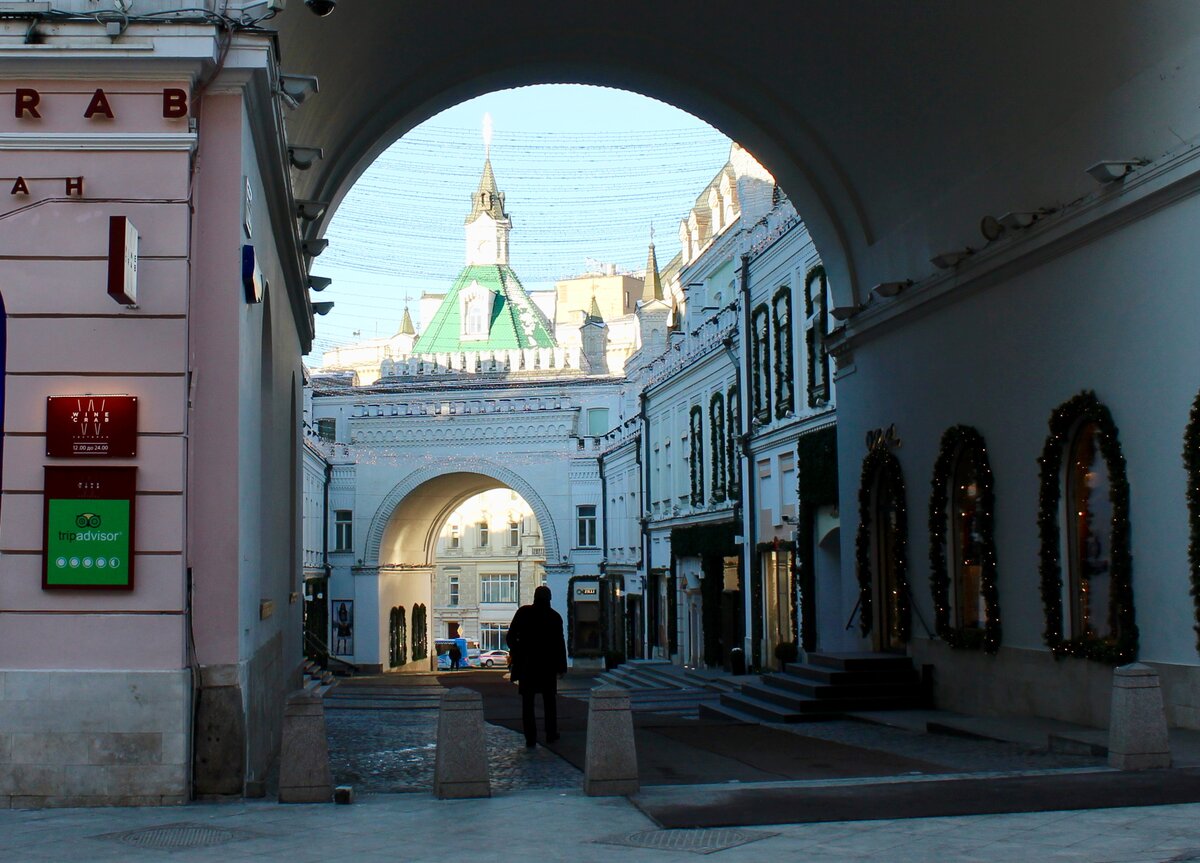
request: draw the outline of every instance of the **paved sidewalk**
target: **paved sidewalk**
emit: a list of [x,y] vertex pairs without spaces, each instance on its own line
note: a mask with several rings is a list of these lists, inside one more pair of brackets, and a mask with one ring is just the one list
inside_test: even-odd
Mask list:
[[[427,794],[370,795],[352,806],[276,804],[264,801],[192,805],[174,808],[0,811],[0,861],[50,861],[80,863],[157,861],[241,863],[327,863],[331,861],[429,863],[478,858],[482,848],[497,859],[525,859],[577,863],[629,861],[688,861],[690,846],[743,843],[717,852],[721,861],[803,860],[807,863],[888,860],[892,863],[926,863],[937,860],[1006,863],[1051,860],[1061,863],[1152,863],[1200,861],[1200,804],[1099,810],[768,826],[707,831],[660,830],[624,798],[587,798],[578,791],[537,790],[505,793],[483,800],[437,801]],[[220,841],[206,847],[164,849],[160,842],[190,838]],[[173,828],[140,834],[143,842],[159,842],[158,847],[138,846],[136,830],[182,824],[192,825],[190,833]]]

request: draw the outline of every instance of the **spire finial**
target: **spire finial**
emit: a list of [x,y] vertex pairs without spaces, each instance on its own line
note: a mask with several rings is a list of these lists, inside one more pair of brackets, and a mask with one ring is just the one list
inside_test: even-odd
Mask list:
[[482,131],[485,149],[485,159],[490,159],[490,148],[492,140],[493,128],[492,118],[489,112],[484,113],[482,125]]
[[652,222],[651,221],[650,230],[650,242],[653,246],[655,235],[655,230]]

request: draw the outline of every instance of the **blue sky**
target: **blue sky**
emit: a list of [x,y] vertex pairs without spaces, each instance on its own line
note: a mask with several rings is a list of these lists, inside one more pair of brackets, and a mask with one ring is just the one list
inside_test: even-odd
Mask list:
[[336,303],[330,315],[318,318],[313,361],[330,346],[395,332],[408,295],[414,316],[421,291],[445,291],[465,262],[463,226],[484,162],[483,114],[492,116],[491,161],[513,222],[510,263],[529,290],[551,289],[555,280],[585,272],[598,261],[634,272],[644,267],[652,224],[660,265],[678,253],[678,222],[728,157],[730,140],[703,122],[669,105],[626,92],[591,86],[547,85],[498,92],[473,99],[439,114],[395,143],[360,178],[328,225],[329,249],[312,265],[314,274],[333,278],[333,285],[319,297]]

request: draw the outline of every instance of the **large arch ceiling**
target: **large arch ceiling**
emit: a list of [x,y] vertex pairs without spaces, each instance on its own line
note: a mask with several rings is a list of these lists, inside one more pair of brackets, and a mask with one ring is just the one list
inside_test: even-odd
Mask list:
[[633,90],[671,103],[708,121],[744,145],[771,170],[805,218],[843,301],[877,281],[924,277],[931,254],[978,241],[979,217],[1069,201],[1095,188],[1082,170],[1100,158],[1157,157],[1200,134],[1194,95],[1200,91],[1200,5],[1190,0],[1009,0],[1000,4],[951,0],[798,0],[792,3],[664,0],[626,4],[461,0],[452,4],[342,0],[333,14],[320,20],[295,0],[276,21],[284,71],[319,75],[322,92],[287,118],[291,143],[323,147],[326,159],[297,177],[297,196],[337,202],[371,160],[401,134],[448,106],[484,92],[533,83],[593,83]]

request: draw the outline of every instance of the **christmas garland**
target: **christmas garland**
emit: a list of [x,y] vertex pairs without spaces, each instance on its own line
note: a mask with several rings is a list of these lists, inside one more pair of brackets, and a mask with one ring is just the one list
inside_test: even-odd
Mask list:
[[727,468],[725,454],[725,431],[724,398],[722,393],[718,391],[712,395],[709,406],[710,420],[710,439],[712,443],[712,478],[711,485],[713,502],[721,502],[726,499],[727,477]]
[[413,606],[412,615],[412,659],[416,661],[428,658],[428,628],[427,607],[423,604],[418,604]]
[[1190,592],[1193,598],[1197,623],[1195,629],[1197,636],[1196,650],[1200,651],[1200,394],[1198,394],[1193,404],[1185,434],[1183,456],[1185,469],[1187,476],[1187,499],[1189,515],[1189,542],[1188,551],[1190,583]]
[[860,590],[860,628],[864,637],[870,633],[873,621],[872,575],[871,556],[872,490],[876,476],[879,481],[878,493],[881,502],[890,503],[896,511],[895,576],[899,590],[897,601],[899,640],[908,642],[911,630],[911,612],[907,574],[907,519],[905,487],[899,461],[885,444],[881,443],[869,451],[863,462],[859,494],[859,523],[856,539],[856,567]]
[[693,406],[689,413],[690,448],[689,455],[690,495],[690,502],[692,506],[699,507],[704,505],[703,467],[703,432],[702,428],[703,422],[702,412],[700,406]]
[[[1002,636],[996,580],[996,562],[993,517],[994,505],[993,478],[983,438],[974,427],[959,425],[947,429],[942,437],[940,450],[934,469],[929,510],[930,554],[930,580],[935,612],[935,627],[938,635],[953,648],[981,648],[992,655],[998,651]],[[985,603],[986,621],[982,630],[953,627],[950,623],[950,581],[946,557],[948,518],[948,508],[951,504],[948,488],[959,458],[970,458],[979,487],[977,521],[982,547],[980,590]]]
[[[770,422],[771,416],[770,394],[765,384],[764,376],[769,373],[769,369],[763,369],[763,354],[769,338],[769,310],[765,304],[761,304],[753,310],[751,317],[752,334],[751,373],[752,417],[764,425]],[[762,325],[758,325],[761,319]]]
[[733,384],[728,390],[726,395],[727,411],[727,433],[726,448],[727,480],[728,496],[736,499],[740,493],[740,456],[737,445],[740,433],[739,394],[737,385]]
[[[821,341],[828,327],[828,315],[825,301],[826,287],[826,275],[823,265],[818,265],[808,272],[805,281],[805,318],[811,321],[816,313],[816,321],[806,327],[807,369],[807,399],[809,407],[817,407],[827,403],[829,395],[829,369],[827,357],[823,357]],[[820,297],[819,306],[812,301],[812,282],[820,280]],[[821,372],[821,382],[817,378],[818,367]]]
[[[794,389],[793,383],[794,367],[791,339],[792,298],[790,289],[786,284],[776,292],[772,300],[772,307],[774,311],[774,360],[775,370],[774,390],[776,418],[786,418],[792,414]],[[780,305],[784,307],[783,314],[780,314]]]
[[[1049,419],[1049,432],[1039,464],[1040,468],[1039,517],[1041,590],[1046,622],[1044,641],[1056,656],[1076,656],[1113,664],[1125,664],[1135,660],[1138,652],[1138,632],[1135,621],[1131,580],[1132,562],[1130,550],[1129,493],[1125,460],[1118,441],[1118,431],[1107,409],[1091,390],[1082,392],[1057,408]],[[1073,431],[1082,421],[1096,424],[1100,451],[1109,472],[1109,499],[1112,507],[1110,563],[1111,583],[1109,618],[1115,636],[1106,638],[1085,635],[1070,639],[1064,637],[1062,568],[1060,557],[1061,532],[1059,514],[1062,489],[1062,468]]]

